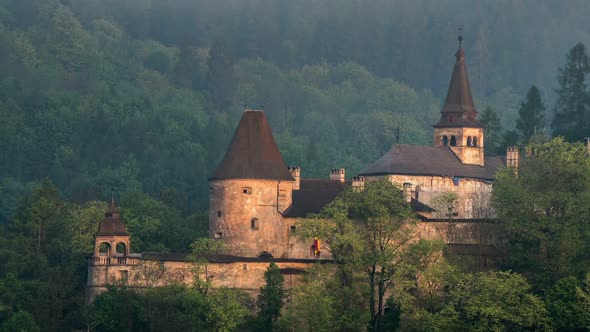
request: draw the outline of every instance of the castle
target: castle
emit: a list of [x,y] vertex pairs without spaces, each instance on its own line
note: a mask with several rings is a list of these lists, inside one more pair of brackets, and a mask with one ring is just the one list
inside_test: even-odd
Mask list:
[[[305,179],[299,166],[287,166],[274,140],[270,126],[262,110],[245,110],[224,157],[209,179],[209,238],[220,243],[222,249],[210,257],[207,277],[213,287],[232,287],[256,292],[263,283],[263,274],[270,261],[275,261],[285,276],[286,287],[294,287],[305,269],[316,262],[330,262],[330,252],[322,247],[321,239],[302,240],[296,236],[298,221],[311,213],[317,213],[341,192],[351,186],[361,191],[365,182],[385,178],[402,187],[406,201],[412,207],[420,221],[418,227],[421,236],[427,238],[441,238],[458,253],[469,252],[470,248],[489,244],[494,234],[486,229],[485,220],[494,216],[489,204],[489,195],[497,169],[507,165],[518,168],[518,150],[510,147],[506,157],[486,157],[484,153],[484,127],[478,122],[465,64],[465,57],[460,38],[459,47],[445,103],[441,111],[441,118],[434,126],[434,142],[433,146],[397,145],[349,181],[341,168],[331,169],[328,179]],[[131,241],[113,200],[97,233],[94,253],[89,262],[87,291],[88,301],[104,290],[107,285],[119,282],[138,287],[157,286],[170,281],[190,283],[191,279],[191,263],[187,261],[187,254],[153,253],[130,253]],[[456,200],[449,209],[435,206],[436,196],[454,192]],[[145,279],[146,269],[157,269],[160,279]]]

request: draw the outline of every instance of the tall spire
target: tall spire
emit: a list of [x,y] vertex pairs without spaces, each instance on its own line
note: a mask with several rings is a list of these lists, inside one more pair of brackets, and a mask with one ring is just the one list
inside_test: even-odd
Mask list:
[[445,103],[441,111],[441,120],[433,127],[482,127],[476,118],[477,112],[474,105],[469,81],[465,64],[465,54],[462,45],[463,37],[462,32],[462,28],[460,25],[458,39],[459,43],[457,52],[455,53],[456,60],[450,82]]

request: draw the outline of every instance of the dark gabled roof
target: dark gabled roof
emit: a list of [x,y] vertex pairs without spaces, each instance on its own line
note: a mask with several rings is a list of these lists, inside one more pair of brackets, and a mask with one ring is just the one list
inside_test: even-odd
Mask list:
[[306,217],[308,214],[319,213],[322,208],[334,200],[340,193],[351,185],[351,182],[342,182],[333,180],[315,179],[300,179],[300,190],[294,190],[292,194],[292,205],[282,214],[287,217]]
[[429,206],[413,198],[411,200],[410,206],[413,212],[433,212],[436,210]]
[[99,236],[128,236],[124,222],[120,218],[120,216],[116,210],[114,199],[112,199],[111,203],[107,212],[105,213],[104,218],[99,225],[99,229],[96,235]]
[[485,157],[484,166],[462,164],[461,162],[449,147],[420,146],[414,145],[401,145],[397,145],[375,162],[361,171],[359,174],[364,176],[373,175],[386,175],[390,174],[444,176],[481,179],[486,180],[494,180],[497,170],[505,165],[505,163],[502,157]]
[[223,159],[211,176],[210,180],[223,179],[261,179],[294,181],[274,140],[271,129],[263,111],[257,110],[246,110],[243,114],[230,144]]
[[[456,60],[450,82],[445,103],[441,111],[441,117],[438,123],[433,127],[482,127],[481,123],[476,119],[477,113],[473,100],[469,81],[465,64],[465,55],[462,47],[460,43],[456,56]],[[460,41],[463,39],[460,36]]]

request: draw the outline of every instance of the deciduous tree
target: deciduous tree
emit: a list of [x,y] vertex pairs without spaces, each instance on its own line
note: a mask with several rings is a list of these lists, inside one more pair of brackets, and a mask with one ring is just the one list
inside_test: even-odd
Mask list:
[[556,138],[548,142],[529,144],[528,149],[532,155],[519,164],[518,176],[508,169],[500,171],[494,184],[493,201],[506,240],[499,243],[508,249],[507,261],[509,267],[530,277],[535,287],[548,287],[561,278],[573,275],[581,275],[587,271],[587,267],[590,263],[588,254],[590,241],[590,210],[587,203],[590,196],[590,161],[585,146],[581,143],[567,143],[561,138]]
[[261,330],[266,331],[273,331],[273,327],[280,316],[283,305],[283,301],[285,296],[285,292],[283,287],[284,279],[277,265],[272,261],[264,274],[264,277],[266,282],[265,286],[261,287],[257,302],[258,310],[258,316]]
[[[324,209],[322,213],[324,220],[318,219],[304,224],[305,233],[315,235],[326,242],[339,265],[343,286],[354,290],[355,271],[363,271],[368,293],[367,305],[370,313],[370,328],[377,331],[381,329],[386,298],[385,295],[394,283],[394,276],[400,266],[405,263],[406,251],[411,247],[410,242],[416,235],[414,227],[413,214],[409,206],[404,200],[402,190],[385,180],[367,182],[362,192],[351,189],[346,191]],[[326,223],[325,218],[334,221]]]

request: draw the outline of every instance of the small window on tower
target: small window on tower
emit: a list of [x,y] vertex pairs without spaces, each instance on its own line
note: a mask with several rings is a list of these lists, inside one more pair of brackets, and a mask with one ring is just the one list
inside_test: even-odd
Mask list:
[[259,220],[256,218],[252,218],[251,221],[251,229],[254,230],[258,230],[259,228]]
[[245,187],[242,190],[244,195],[245,194],[251,194],[252,192],[252,188],[250,187]]
[[444,147],[448,146],[448,138],[446,135],[442,137],[443,146],[446,146]]
[[475,137],[473,137],[472,145],[473,147],[477,147],[477,138]]
[[468,136],[467,139],[467,145],[468,147],[472,146],[472,140],[471,136]]
[[217,239],[221,239],[223,234],[221,233],[223,232],[215,232],[214,234],[214,238]]
[[453,134],[453,136],[451,136],[450,142],[450,146],[456,146],[456,138]]
[[218,217],[221,217],[222,215],[222,214],[221,210],[218,210],[217,213]]
[[297,227],[293,225],[291,226],[290,227],[291,232],[296,232],[297,228]]

